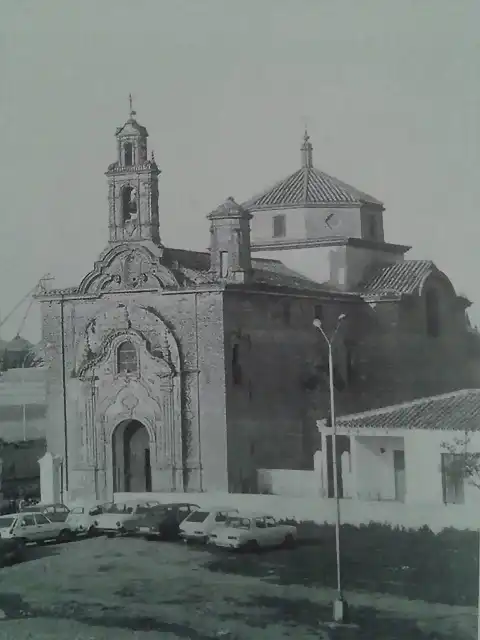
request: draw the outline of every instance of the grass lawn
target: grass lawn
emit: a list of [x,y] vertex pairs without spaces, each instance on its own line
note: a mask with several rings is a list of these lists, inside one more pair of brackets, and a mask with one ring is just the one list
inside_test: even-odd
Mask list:
[[[180,543],[149,543],[143,540],[98,538],[69,544],[32,548],[30,561],[0,570],[0,640],[41,640],[48,638],[75,640],[174,639],[212,640],[218,638],[241,640],[331,640],[322,624],[331,619],[331,601],[334,594],[311,568],[316,565],[323,546],[305,545],[293,551],[278,551],[249,555],[187,547]],[[354,637],[358,640],[448,640],[472,640],[476,638],[474,609],[410,602],[391,596],[348,592],[352,616],[360,625],[360,633]],[[308,566],[312,570],[303,581],[301,574]],[[288,572],[296,578],[290,584],[287,579]]]
[[[478,595],[478,533],[446,530],[437,536],[427,529],[416,531],[402,530],[376,524],[361,527],[341,526],[341,552],[343,583],[345,589],[389,594],[434,603],[465,606],[476,606]],[[281,584],[321,585],[331,587],[336,587],[335,541],[333,526],[322,526],[306,523],[298,527],[303,543],[290,555],[279,552],[269,552],[267,565],[244,558],[236,560],[229,557],[230,570],[234,570],[233,563],[238,562],[235,570],[246,575],[269,577]],[[212,570],[222,569],[222,558],[217,567],[212,563]]]

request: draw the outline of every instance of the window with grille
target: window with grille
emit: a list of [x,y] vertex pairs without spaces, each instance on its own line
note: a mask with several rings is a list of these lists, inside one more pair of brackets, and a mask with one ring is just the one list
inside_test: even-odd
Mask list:
[[137,351],[134,345],[129,341],[123,343],[118,347],[117,354],[117,366],[118,372],[129,373],[137,371],[138,367],[138,360]]
[[445,504],[463,504],[465,501],[465,479],[463,465],[463,454],[441,453],[441,460],[442,484],[443,500]]
[[273,216],[273,237],[275,238],[284,237],[286,234],[286,218],[284,214],[280,215]]

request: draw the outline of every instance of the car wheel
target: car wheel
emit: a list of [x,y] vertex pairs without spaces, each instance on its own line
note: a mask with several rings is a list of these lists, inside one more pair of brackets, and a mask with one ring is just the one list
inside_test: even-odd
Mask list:
[[255,540],[250,540],[244,545],[243,549],[248,552],[255,552],[259,551],[260,547],[257,541]]
[[285,548],[290,549],[294,548],[295,544],[295,538],[290,534],[288,534],[285,538],[283,544]]
[[67,529],[62,529],[64,530],[61,530],[57,538],[57,542],[61,543],[70,541],[72,538],[72,534],[71,530]]

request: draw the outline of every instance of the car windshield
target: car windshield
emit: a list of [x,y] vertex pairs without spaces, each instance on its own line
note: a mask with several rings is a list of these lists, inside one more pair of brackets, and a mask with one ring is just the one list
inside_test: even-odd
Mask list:
[[158,511],[160,507],[158,506],[160,505],[139,505],[136,510],[137,515],[138,514],[144,514]]
[[190,522],[196,522],[200,523],[205,521],[209,514],[209,512],[205,511],[194,511],[188,516],[187,520]]
[[225,523],[227,527],[239,529],[248,529],[251,527],[251,523],[250,519],[246,518],[236,517],[229,517]]
[[14,522],[15,521],[15,517],[0,517],[0,529],[6,528],[11,526]]

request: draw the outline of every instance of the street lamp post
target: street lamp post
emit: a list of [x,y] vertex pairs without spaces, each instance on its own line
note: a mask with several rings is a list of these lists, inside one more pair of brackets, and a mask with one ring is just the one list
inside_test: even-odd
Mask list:
[[337,587],[337,597],[333,604],[333,617],[335,622],[340,623],[345,621],[347,610],[347,604],[343,597],[342,586],[340,545],[340,500],[338,484],[337,455],[337,431],[335,413],[334,379],[333,360],[333,344],[336,336],[341,324],[345,318],[345,314],[341,314],[338,318],[337,324],[331,338],[327,336],[320,319],[315,319],[313,322],[314,327],[320,331],[328,346],[329,374],[330,405],[331,425],[333,431],[332,440],[333,473],[334,487],[334,495],[336,503],[335,531],[336,553]]

